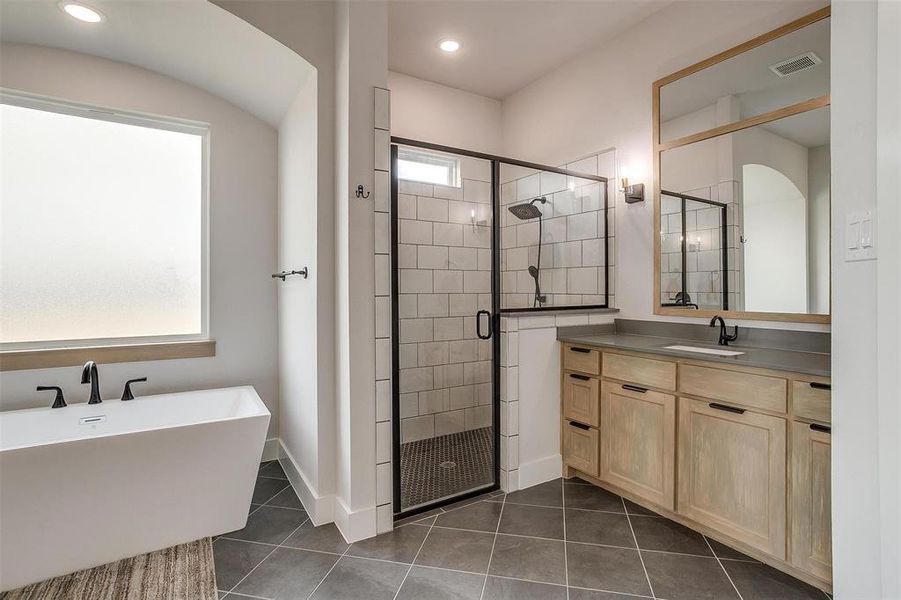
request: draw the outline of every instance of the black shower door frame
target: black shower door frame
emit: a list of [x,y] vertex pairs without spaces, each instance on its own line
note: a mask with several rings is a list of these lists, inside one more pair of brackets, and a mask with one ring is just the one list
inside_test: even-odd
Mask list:
[[721,287],[723,296],[722,309],[729,310],[728,296],[729,292],[728,279],[728,211],[727,204],[694,196],[666,190],[660,190],[660,196],[670,196],[680,200],[681,226],[682,233],[681,248],[681,275],[682,301],[662,304],[662,306],[700,309],[697,303],[689,303],[685,298],[688,285],[687,260],[688,245],[686,232],[687,226],[686,220],[687,202],[691,201],[719,208],[721,212],[721,218],[720,235],[721,239],[722,283]]
[[[609,265],[608,178],[506,157],[400,137],[391,136],[391,212],[390,216],[391,256],[392,379],[392,443],[393,511],[395,519],[400,519],[500,489],[500,321],[502,314],[596,309],[607,308],[609,303]],[[492,264],[491,283],[492,402],[493,484],[485,486],[407,510],[401,510],[401,473],[400,468],[401,442],[399,342],[399,273],[397,248],[399,241],[398,203],[399,183],[397,164],[399,145],[489,161],[491,165],[491,204],[492,208],[491,257]],[[501,278],[500,257],[500,164],[516,166],[604,183],[603,209],[604,213],[604,244],[605,252],[604,267],[605,283],[604,304],[529,308],[525,309],[502,309],[500,305]]]

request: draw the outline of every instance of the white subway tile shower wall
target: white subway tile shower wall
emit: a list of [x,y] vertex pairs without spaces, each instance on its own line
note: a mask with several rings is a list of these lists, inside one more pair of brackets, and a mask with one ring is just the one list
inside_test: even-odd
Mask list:
[[[722,210],[718,207],[687,200],[685,231],[687,241],[686,270],[688,274],[686,290],[692,301],[702,308],[717,309],[723,308],[722,269],[722,232],[721,228]],[[740,287],[743,281],[741,276],[740,227],[741,211],[738,202],[740,195],[738,191],[739,181],[730,180],[718,184],[690,190],[670,190],[727,204],[727,261],[728,305],[731,310],[743,310],[743,296]],[[661,205],[661,299],[661,303],[671,303],[682,288],[682,268],[681,245],[682,230],[681,215],[681,202],[673,197],[663,195]]]
[[542,293],[547,299],[543,306],[601,305],[605,300],[605,253],[609,252],[609,306],[613,307],[614,223],[615,189],[615,150],[609,150],[563,165],[567,169],[587,174],[608,177],[607,198],[608,240],[605,248],[603,203],[605,183],[503,164],[500,168],[501,176],[501,308],[529,308],[533,306],[536,283],[528,271],[529,266],[538,264],[539,220],[520,220],[508,210],[511,205],[529,201],[539,196],[545,196],[548,203],[535,205],[543,213],[541,259],[539,279]]
[[399,230],[398,257],[399,278],[398,305],[399,310],[401,443],[492,426],[492,398],[491,341],[477,339],[475,314],[480,309],[491,310],[491,166],[489,161],[461,157],[462,188],[454,188],[400,180],[399,185],[398,208]]
[[390,91],[374,87],[374,125],[373,140],[375,153],[373,203],[374,235],[375,301],[375,327],[376,349],[375,381],[376,413],[376,451],[375,455],[376,487],[376,525],[378,534],[393,530],[392,485],[392,451],[391,329],[391,279],[390,256],[391,243],[390,226]]

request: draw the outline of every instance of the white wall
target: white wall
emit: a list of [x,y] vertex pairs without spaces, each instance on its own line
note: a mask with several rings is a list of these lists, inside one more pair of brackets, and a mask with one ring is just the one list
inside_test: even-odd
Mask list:
[[[274,129],[250,114],[198,88],[146,70],[105,59],[43,47],[3,43],[0,53],[0,84],[6,87],[88,103],[209,122],[211,127],[210,302],[210,333],[217,343],[216,357],[207,358],[100,365],[103,397],[120,397],[124,380],[147,375],[149,382],[140,385],[140,393],[145,394],[250,384],[255,387],[271,412],[270,435],[278,430],[278,389],[276,355],[276,290],[269,276],[276,266],[277,135]],[[0,407],[5,410],[46,405],[47,396],[33,392],[36,385],[62,385],[69,402],[83,401],[88,390],[79,383],[80,367],[2,372]]]
[[[310,381],[300,389],[281,394],[280,405],[287,416],[280,425],[280,437],[296,463],[302,483],[292,480],[301,497],[319,499],[322,512],[309,505],[313,518],[331,520],[330,512],[336,485],[336,459],[334,438],[336,434],[335,377],[335,171],[335,3],[329,1],[285,2],[277,0],[215,0],[216,4],[248,22],[293,50],[316,68],[315,109],[317,119],[315,132],[293,127],[292,114],[299,108],[296,104],[280,127],[283,149],[289,152],[307,136],[315,136],[316,157],[316,190],[300,191],[315,203],[300,226],[307,226],[316,248],[304,246],[311,254],[307,259],[311,274],[308,281],[296,280],[292,285],[303,289],[302,310],[292,340],[280,339],[280,344],[291,343],[304,347],[309,365],[315,364],[315,381]],[[290,156],[285,158],[280,177],[283,184],[288,184],[284,171],[293,160]],[[295,268],[303,265],[278,264],[279,268]],[[291,328],[290,322],[281,325]],[[308,295],[313,290],[315,299]]]
[[[651,85],[654,80],[822,7],[824,2],[686,2],[673,3],[628,31],[628,37],[613,38],[557,69],[504,100],[502,134],[504,154],[548,164],[560,164],[602,148],[616,147],[619,162],[630,166],[635,180],[650,184],[652,175],[652,134]],[[653,202],[625,205],[619,196],[616,214],[617,247],[617,303],[623,317],[654,319],[653,308]],[[793,324],[786,326],[801,329],[828,329],[828,326]]]
[[382,1],[346,1],[338,2],[336,10],[336,107],[336,192],[337,366],[337,474],[335,522],[346,538],[352,541],[376,535],[376,490],[375,331],[374,217],[373,200],[355,198],[352,190],[361,184],[368,190],[374,190],[375,143],[374,138],[374,87],[387,88],[387,4]]
[[901,304],[897,301],[901,290],[901,208],[898,201],[898,191],[901,186],[901,106],[901,4],[891,0],[881,0],[878,4],[877,52],[877,209],[879,213],[880,257],[878,264],[878,310],[879,334],[878,341],[879,363],[879,449],[882,570],[882,593],[885,598],[901,598],[901,514],[901,436],[897,435],[901,419],[901,404],[898,400],[898,391],[901,385]]
[[496,100],[395,72],[390,72],[388,81],[392,96],[391,125],[391,135],[488,153],[500,153],[502,148],[501,139],[501,102]]
[[[832,320],[833,524],[833,575],[836,598],[886,598],[881,589],[879,446],[879,414],[877,403],[878,356],[877,351],[877,261],[844,262],[844,226],[847,213],[874,208],[876,193],[876,100],[877,78],[876,65],[877,21],[876,3],[871,1],[839,0],[833,4],[831,92],[832,186]],[[889,433],[897,440],[897,421]],[[897,407],[898,395],[896,387],[892,392]]]
[[828,144],[808,149],[808,194],[807,198],[808,252],[808,292],[810,313],[829,313],[830,275],[830,197],[830,152]]

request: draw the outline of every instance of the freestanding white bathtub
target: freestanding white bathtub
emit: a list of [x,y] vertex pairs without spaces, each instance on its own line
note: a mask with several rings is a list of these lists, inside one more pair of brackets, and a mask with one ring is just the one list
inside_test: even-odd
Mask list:
[[140,397],[132,401],[104,400],[100,405],[74,404],[58,409],[43,408],[0,412],[0,592],[74,571],[244,527],[271,415],[252,386],[230,388]]

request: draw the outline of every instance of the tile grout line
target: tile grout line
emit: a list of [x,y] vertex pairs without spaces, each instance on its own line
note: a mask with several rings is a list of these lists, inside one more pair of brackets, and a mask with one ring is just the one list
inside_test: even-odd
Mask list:
[[[270,552],[229,590],[228,593],[233,591],[244,581],[264,562],[276,551],[282,546],[276,545]],[[309,515],[305,520],[289,534],[284,538],[287,539],[303,526],[306,522],[310,520]]]
[[507,494],[505,494],[504,498],[498,518],[498,522],[496,528],[494,538],[492,545],[488,564],[486,568],[485,577],[480,595],[480,600],[484,598],[485,590],[487,586],[487,582],[490,572],[490,568],[494,553],[499,530],[506,502]]
[[564,563],[564,570],[566,589],[566,599],[570,600],[570,593],[568,571],[568,548],[567,541],[566,520],[565,516],[566,512],[565,489],[565,479],[561,478],[561,502],[563,514],[563,531]]
[[352,545],[353,544],[348,544],[347,548],[344,551],[321,579],[310,593],[307,598],[311,598],[335,568],[346,555]]
[[421,543],[404,576],[393,597],[396,600],[399,594],[419,556],[431,532],[437,517],[436,518],[429,527]]
[[631,519],[625,504],[625,499],[621,496],[620,498],[633,538],[639,557],[652,597],[656,598],[652,584],[644,562],[641,549],[637,541],[637,537],[632,526]]
[[702,537],[721,568],[738,596],[739,600],[743,600],[743,597],[736,585],[722,563],[716,552],[713,548],[706,536],[702,534]]

